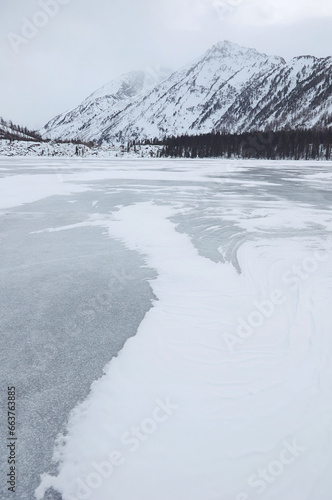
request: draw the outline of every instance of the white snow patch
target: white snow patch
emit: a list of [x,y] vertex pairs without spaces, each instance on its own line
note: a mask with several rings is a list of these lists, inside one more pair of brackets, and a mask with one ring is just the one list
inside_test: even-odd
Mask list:
[[[53,486],[61,492],[64,499],[117,500],[168,500],[237,499],[241,491],[248,492],[248,498],[257,496],[257,489],[248,486],[248,478],[259,469],[276,460],[285,446],[296,442],[301,451],[273,482],[273,489],[267,481],[264,499],[311,500],[311,491],[319,480],[320,499],[327,500],[330,489],[328,467],[332,451],[326,444],[331,437],[331,387],[331,321],[328,304],[330,299],[332,268],[330,253],[326,250],[317,270],[294,291],[283,275],[296,262],[303,263],[313,249],[295,241],[258,241],[244,244],[238,253],[242,274],[238,275],[230,264],[215,263],[199,255],[187,235],[179,234],[170,219],[175,209],[150,203],[141,203],[120,209],[114,220],[91,218],[90,224],[107,227],[109,234],[145,256],[147,264],[157,270],[159,276],[150,283],[158,300],[146,315],[135,336],[128,341],[119,356],[106,367],[104,376],[93,384],[90,397],[71,414],[67,436],[59,443],[55,457],[61,461],[58,477],[44,475],[36,495],[40,500],[48,487]],[[246,318],[278,290],[285,299],[274,308],[273,315],[231,351],[225,341],[225,333],[235,334],[239,316]],[[151,433],[151,419],[160,401],[169,401],[174,406],[171,414],[164,422],[156,424]],[[138,425],[142,438],[132,438]]]

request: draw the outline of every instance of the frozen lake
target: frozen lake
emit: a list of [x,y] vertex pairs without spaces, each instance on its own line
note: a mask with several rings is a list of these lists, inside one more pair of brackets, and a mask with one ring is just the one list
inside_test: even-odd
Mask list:
[[[17,386],[18,479],[16,496],[9,492],[3,478],[0,487],[0,498],[84,500],[253,500],[260,497],[269,500],[330,500],[332,449],[332,315],[330,310],[332,283],[332,163],[198,160],[139,160],[127,161],[0,158],[1,327],[1,408],[5,408],[6,386]],[[1,478],[7,475],[6,448],[0,447]],[[1,423],[1,443],[6,442],[7,428]],[[52,463],[52,454],[61,464]]]

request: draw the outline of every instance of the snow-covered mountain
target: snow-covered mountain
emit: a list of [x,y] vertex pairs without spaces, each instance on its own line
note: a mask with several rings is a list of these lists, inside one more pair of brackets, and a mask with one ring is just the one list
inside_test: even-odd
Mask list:
[[260,76],[247,86],[243,90],[230,108],[220,118],[215,125],[216,130],[224,129],[235,131],[249,131],[255,129],[267,129],[277,130],[284,127],[291,128],[308,128],[318,126],[327,127],[332,125],[332,57],[319,59],[311,56],[301,56],[293,59],[288,63],[275,68],[271,71]]
[[75,138],[108,142],[186,134],[206,133],[213,131],[241,132],[267,128],[275,130],[285,127],[302,128],[319,125],[328,126],[332,124],[332,58],[319,59],[309,56],[297,57],[288,63],[281,57],[263,54],[254,49],[247,48],[225,41],[215,45],[200,58],[159,82],[147,92],[143,74],[132,73],[113,82],[88,98],[81,106],[50,121],[41,132],[46,137]]
[[99,89],[88,97],[82,104],[71,110],[59,115],[46,124],[40,132],[43,137],[54,139],[59,138],[63,140],[67,140],[78,139],[87,141],[100,139],[101,133],[108,125],[110,118],[115,116],[133,102],[143,96],[156,85],[161,81],[167,78],[171,72],[168,68],[160,68],[149,69],[148,71],[135,71],[122,75]]

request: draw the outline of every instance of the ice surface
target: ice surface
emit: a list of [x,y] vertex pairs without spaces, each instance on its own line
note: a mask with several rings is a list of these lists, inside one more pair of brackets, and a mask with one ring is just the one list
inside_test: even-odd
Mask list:
[[[50,488],[61,493],[63,500],[85,499],[98,500],[253,500],[260,497],[269,500],[330,500],[331,434],[332,430],[331,297],[332,279],[331,202],[330,193],[332,182],[331,163],[211,161],[83,162],[62,175],[64,184],[86,190],[56,198],[58,205],[75,200],[76,204],[65,204],[69,213],[60,220],[50,220],[32,231],[31,238],[73,238],[81,231],[102,231],[106,240],[125,245],[128,251],[138,255],[157,275],[148,281],[156,299],[141,323],[135,336],[129,339],[120,353],[107,364],[104,375],[92,384],[89,396],[71,412],[65,437],[59,436],[54,456],[59,462],[58,474],[45,470],[36,492],[36,499],[57,498]],[[39,161],[36,176],[42,169],[52,171],[52,164]],[[39,198],[45,204],[50,191],[41,188]],[[74,217],[70,210],[79,210],[77,203],[85,209],[80,217]]]

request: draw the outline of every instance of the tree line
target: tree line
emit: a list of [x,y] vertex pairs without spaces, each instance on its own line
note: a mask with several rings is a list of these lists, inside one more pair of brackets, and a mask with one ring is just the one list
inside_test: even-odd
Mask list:
[[5,139],[11,141],[17,140],[20,141],[28,141],[41,142],[42,140],[41,136],[35,131],[29,130],[27,127],[14,124],[12,121],[7,122],[0,116],[0,139]]
[[[286,130],[262,132],[258,131],[239,134],[232,134],[220,132],[196,135],[183,135],[176,137],[172,136],[161,140],[156,139],[141,141],[141,144],[161,145],[158,156],[163,157],[194,158],[211,158],[216,157],[229,159],[233,158],[281,160],[316,160],[320,159],[331,160],[332,140],[332,129],[310,129],[306,130]],[[135,141],[130,145],[140,144]]]

